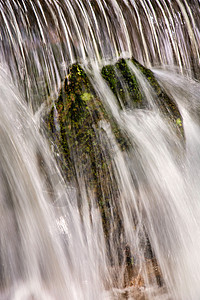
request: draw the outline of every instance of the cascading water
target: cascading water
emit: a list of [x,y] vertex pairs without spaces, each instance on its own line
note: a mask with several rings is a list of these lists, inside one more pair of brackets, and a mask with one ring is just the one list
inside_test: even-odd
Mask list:
[[[199,20],[200,6],[199,1],[171,0],[128,0],[72,0],[7,0],[0,2],[0,151],[1,155],[0,166],[0,248],[0,299],[28,300],[33,299],[89,299],[157,299],[198,300],[200,296],[200,234],[199,177],[200,149],[198,134],[200,129],[199,114],[199,84],[196,80],[199,75]],[[91,104],[94,112],[81,107],[87,117],[79,120],[89,133],[82,136],[77,128],[67,123],[68,135],[63,137],[61,110],[52,99],[56,99],[63,80],[67,74],[64,88],[70,90],[73,82],[67,69],[77,61],[83,68],[88,79],[84,79],[82,99]],[[154,67],[153,71],[162,89],[172,100],[180,117],[174,116],[168,106],[164,107],[147,78],[142,73],[138,64],[133,64],[132,57],[149,67]],[[121,69],[115,66],[119,58],[125,58],[129,76],[134,76],[139,88],[137,92],[143,100],[141,105],[133,104],[131,92]],[[113,66],[114,74],[120,85],[117,95],[102,75],[102,67],[108,63]],[[43,125],[53,106],[54,137],[47,142]],[[69,157],[62,156],[55,143],[61,136],[68,142]],[[80,81],[82,70],[78,66],[75,78]],[[50,143],[56,159],[48,148]],[[67,167],[61,168],[67,159]],[[91,148],[94,154],[88,154]],[[75,83],[74,88],[80,93]],[[55,161],[60,162],[60,169]]]
[[[1,233],[0,237],[1,251],[1,300],[5,291],[5,299],[33,299],[63,299],[67,298],[78,299],[87,299],[99,298],[103,288],[98,274],[103,267],[99,262],[104,261],[103,244],[99,215],[95,208],[91,208],[90,217],[87,212],[87,203],[84,205],[84,196],[82,196],[82,204],[85,211],[82,224],[77,208],[76,190],[71,186],[64,187],[60,176],[51,156],[48,152],[48,147],[40,136],[37,128],[28,112],[26,107],[22,105],[20,98],[9,82],[5,74],[1,72],[1,197]],[[95,219],[93,226],[89,221]],[[88,284],[92,284],[92,290]],[[97,240],[93,240],[94,236]]]
[[31,105],[35,106],[37,93],[40,93],[40,101],[49,93],[56,93],[61,81],[66,74],[68,66],[78,60],[85,64],[94,60],[99,63],[106,59],[117,59],[122,55],[128,57],[133,57],[147,66],[156,65],[177,65],[181,71],[194,72],[199,71],[199,45],[198,41],[200,36],[199,29],[199,1],[195,0],[189,3],[185,0],[158,0],[154,1],[114,0],[105,1],[101,0],[87,1],[76,0],[54,1],[46,0],[28,1],[20,0],[16,1],[7,0],[0,2],[0,16],[1,20],[0,31],[0,45],[2,61],[8,64],[14,81],[29,100],[35,97]]

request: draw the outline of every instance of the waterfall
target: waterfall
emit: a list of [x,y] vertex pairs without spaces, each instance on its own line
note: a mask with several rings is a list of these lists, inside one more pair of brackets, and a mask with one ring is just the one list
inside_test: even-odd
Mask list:
[[[20,0],[16,1],[8,0],[0,2],[0,16],[1,20],[0,31],[0,37],[1,61],[8,65],[12,76],[20,91],[24,93],[28,101],[32,101],[31,105],[35,106],[37,101],[41,102],[47,93],[55,93],[60,86],[61,80],[65,77],[68,66],[78,60],[84,64],[93,60],[100,63],[104,60],[117,59],[121,56],[126,57],[132,57],[149,67],[163,65],[178,66],[179,70],[195,73],[199,71],[199,17],[199,1],[195,0],[188,4],[187,0],[158,0],[154,1],[114,0],[107,1],[103,0],[86,1],[76,0],[54,1],[46,0],[28,1]],[[40,97],[36,98],[39,92]]]
[[199,112],[199,98],[200,26],[199,22],[200,4],[198,0],[189,1],[183,0],[62,0],[0,0],[0,192],[0,299],[18,300],[119,299],[153,299],[199,300],[200,294],[200,216],[199,195],[200,145],[198,136],[200,131]]

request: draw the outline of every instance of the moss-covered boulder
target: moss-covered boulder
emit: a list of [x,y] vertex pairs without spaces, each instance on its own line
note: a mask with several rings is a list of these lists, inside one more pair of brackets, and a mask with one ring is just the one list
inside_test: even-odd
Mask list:
[[[120,148],[128,151],[129,146],[129,142],[120,129],[112,116],[105,109],[102,101],[98,97],[86,73],[79,64],[74,64],[69,69],[68,75],[65,80],[61,89],[58,99],[54,101],[48,120],[48,126],[50,130],[53,143],[56,149],[65,178],[69,181],[77,182],[78,186],[79,177],[83,176],[88,185],[94,192],[100,206],[107,209],[110,205],[110,198],[113,191],[110,191],[110,182],[114,183],[114,177],[112,173],[112,162],[111,151],[107,149],[108,143],[104,142],[107,138],[104,131],[99,127],[99,121],[106,120],[110,125],[113,133]],[[114,94],[119,105],[119,110],[128,109],[145,109],[147,107],[147,101],[141,89],[136,76],[129,66],[130,61],[142,73],[153,89],[156,95],[155,100],[164,117],[171,118],[177,127],[182,127],[181,116],[177,108],[173,102],[162,89],[156,80],[152,72],[133,59],[128,62],[121,58],[116,64],[103,66],[101,73],[103,77]],[[101,213],[106,214],[104,208]]]
[[[85,192],[90,202],[90,195],[95,199],[102,216],[102,222],[105,235],[107,242],[109,257],[112,265],[112,254],[110,250],[110,238],[118,239],[121,244],[123,233],[123,223],[117,203],[120,193],[115,175],[112,153],[112,148],[105,132],[99,125],[101,120],[109,123],[114,136],[119,147],[123,151],[129,151],[129,142],[125,135],[121,130],[110,112],[106,111],[102,99],[99,98],[86,73],[79,64],[74,64],[70,68],[67,76],[60,91],[59,96],[52,105],[51,111],[47,122],[52,141],[55,148],[60,165],[67,181],[76,185],[78,190],[80,185],[80,194],[85,183]],[[127,61],[121,59],[114,65],[107,65],[102,68],[102,76],[114,94],[120,110],[143,109],[149,109],[147,100],[138,83],[137,78],[134,73],[129,67]],[[155,92],[155,100],[164,118],[172,120],[177,128],[182,126],[181,121],[181,116],[177,108],[173,102],[162,89],[156,80],[152,72],[144,67],[135,60],[130,60],[138,70],[140,70]],[[129,249],[124,239],[124,248],[116,250],[119,257],[119,263],[126,262],[127,273],[129,282],[134,266],[132,259],[133,255],[124,249]],[[149,259],[156,262],[150,245],[146,242],[144,249]],[[160,274],[155,277],[159,279],[160,281]],[[80,197],[80,207],[81,205],[81,195]]]
[[[59,97],[55,102],[52,108],[49,120],[49,128],[54,134],[55,141],[59,148],[60,153],[62,156],[62,167],[68,180],[70,180],[76,176],[76,168],[75,164],[82,166],[82,168],[87,168],[87,174],[90,174],[89,179],[93,181],[96,177],[94,168],[96,159],[94,154],[96,146],[96,139],[95,124],[102,118],[104,113],[102,105],[95,95],[91,85],[83,69],[78,65],[73,65],[70,69],[63,86],[60,91]],[[80,159],[80,162],[75,160]],[[86,172],[86,169],[81,171]],[[95,178],[90,178],[91,176]]]
[[[113,132],[119,145],[122,150],[127,150],[129,145],[128,141],[110,114],[105,109],[102,101],[98,97],[86,73],[80,65],[74,63],[71,67],[62,87],[58,98],[53,104],[48,122],[49,128],[52,133],[53,141],[57,148],[62,161],[62,167],[66,174],[68,181],[76,175],[76,166],[73,164],[79,165],[78,158],[80,158],[80,165],[83,167],[82,172],[92,175],[88,177],[91,183],[97,181],[97,166],[104,166],[105,157],[103,159],[102,148],[99,142],[99,134],[104,134],[99,128],[99,120],[105,120],[110,123]],[[103,66],[101,73],[103,77],[114,94],[119,105],[119,110],[128,109],[144,109],[148,107],[146,98],[141,89],[136,76],[130,69],[126,60],[120,59],[116,64]],[[182,123],[181,116],[176,106],[160,86],[151,71],[140,64],[133,59],[128,62],[132,62],[137,69],[141,71],[145,78],[149,83],[155,93],[155,101],[163,116],[172,120],[177,127],[182,127]],[[104,156],[110,152],[104,151]]]
[[172,121],[178,130],[178,127],[183,135],[182,123],[182,119],[179,111],[177,107],[170,97],[166,94],[159,84],[151,70],[146,68],[134,59],[129,60],[121,59],[114,65],[107,65],[102,68],[102,75],[117,98],[118,102],[120,108],[131,109],[137,108],[144,109],[148,107],[148,103],[146,98],[140,87],[139,83],[135,74],[129,67],[127,62],[131,63],[140,71],[155,93],[155,103],[163,115],[163,117],[166,117]]
[[[114,193],[117,194],[117,188],[115,188],[115,181],[112,177],[114,173],[112,163],[111,153],[106,142],[106,135],[103,129],[99,125],[99,121],[104,120],[109,121],[113,131],[121,149],[128,147],[126,140],[112,117],[107,114],[100,100],[97,96],[86,74],[80,65],[75,64],[71,67],[62,87],[58,99],[53,103],[48,122],[48,127],[51,134],[51,139],[54,145],[60,165],[67,181],[72,182],[79,188],[79,182],[85,182],[86,188],[86,192],[92,193],[101,211],[104,231],[107,237],[109,236],[110,212],[110,200]],[[112,181],[112,191],[109,189]],[[117,212],[115,212],[116,217],[118,220]]]
[[102,77],[106,80],[109,86],[115,95],[118,101],[119,105],[120,108],[123,109],[123,107],[132,109],[133,108],[144,108],[145,106],[144,100],[141,92],[140,91],[136,78],[131,72],[131,71],[128,67],[126,60],[122,59],[120,59],[116,64],[112,65],[107,65],[103,67],[101,73],[102,73]]
[[[104,160],[106,160],[108,153],[104,151],[104,159],[102,156],[102,146],[105,150],[105,145],[101,145],[99,141],[99,134],[103,134],[103,130],[100,130],[98,125],[100,120],[105,120],[110,122],[112,129],[119,144],[122,150],[126,147],[127,143],[123,135],[111,116],[106,112],[102,103],[96,94],[86,74],[80,65],[75,64],[69,69],[69,73],[65,80],[60,92],[58,99],[53,104],[48,121],[48,126],[53,135],[54,144],[59,148],[59,152],[63,159],[62,166],[69,181],[76,173],[74,163],[79,166],[77,159],[81,158],[79,164],[83,168],[82,172],[91,173],[90,182],[97,180],[97,175],[96,171],[97,166],[104,166]],[[76,157],[76,162],[74,161]]]
[[132,63],[138,68],[145,77],[154,91],[156,96],[155,100],[156,100],[158,106],[163,113],[165,115],[175,121],[176,124],[181,127],[182,125],[180,121],[178,120],[181,120],[181,116],[177,106],[176,105],[173,101],[164,91],[159,84],[151,70],[146,68],[137,61],[135,59],[131,59]]

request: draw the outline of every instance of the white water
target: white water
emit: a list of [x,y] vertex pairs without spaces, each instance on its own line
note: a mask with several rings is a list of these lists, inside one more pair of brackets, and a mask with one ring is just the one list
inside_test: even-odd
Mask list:
[[[151,299],[199,300],[200,296],[200,229],[199,180],[200,176],[199,109],[200,84],[189,77],[193,73],[198,77],[199,46],[197,42],[199,35],[198,18],[199,4],[196,0],[191,6],[185,1],[156,1],[154,5],[149,1],[104,1],[62,1],[28,1],[12,1],[0,2],[1,64],[10,71],[8,76],[2,70],[0,76],[0,191],[0,236],[1,292],[0,299],[24,300],[59,299],[138,299],[142,296]],[[101,215],[97,202],[95,191],[90,188],[87,177],[80,166],[76,166],[78,185],[65,182],[60,173],[45,139],[41,133],[32,111],[50,94],[56,94],[69,64],[77,60],[81,60],[100,99],[130,142],[129,150],[121,152],[108,121],[101,120],[95,129],[99,146],[106,163],[107,151],[112,159],[109,169],[109,180],[102,183],[102,189],[109,192],[109,212],[110,232],[108,241],[104,236]],[[129,68],[135,75],[148,104],[147,109],[119,110],[116,99],[99,73],[103,61],[124,56],[135,57],[147,65],[177,65],[177,71],[154,70],[158,79],[177,104],[183,118],[184,142],[178,128],[168,118],[164,118],[156,104],[154,91],[133,64],[129,63]],[[145,282],[124,290],[124,284],[130,283],[126,266],[126,245],[131,253],[133,278],[140,278]],[[147,236],[163,276],[163,288],[159,287],[152,260],[149,256]],[[116,217],[116,211],[120,218],[120,226]],[[182,71],[188,76],[179,75]],[[28,105],[23,101],[28,99]]]
[[1,292],[7,294],[10,299],[50,299],[101,299],[103,288],[100,276],[101,270],[105,266],[100,264],[104,259],[104,240],[98,211],[92,205],[89,217],[88,206],[83,192],[81,196],[83,210],[82,223],[77,208],[76,192],[72,186],[65,186],[63,181],[45,143],[33,121],[33,117],[28,112],[26,106],[22,104],[21,99],[4,73],[1,71],[1,95],[0,99],[1,115],[0,127],[1,174],[0,186],[1,192],[0,203],[1,229],[0,233],[1,255]]
[[200,52],[199,45],[200,31],[199,17],[200,9],[198,0],[189,1],[183,0],[157,0],[153,1],[147,0],[112,0],[108,1],[102,0],[87,1],[79,0],[32,0],[28,1],[20,0],[1,0],[0,5],[0,43],[1,61],[7,63],[15,83],[33,108],[44,99],[48,93],[56,94],[69,65],[77,60],[87,64],[93,60],[101,64],[102,60],[116,59],[120,56],[133,57],[148,67],[158,65],[178,66],[180,72],[194,73],[199,72],[199,64]]
[[[200,251],[199,194],[198,182],[199,178],[199,143],[198,138],[200,129],[198,120],[199,94],[200,84],[180,76],[160,71],[156,73],[158,77],[175,100],[182,114],[185,133],[185,142],[178,136],[174,126],[164,119],[155,103],[152,89],[137,71],[136,75],[149,102],[150,109],[144,110],[125,111],[119,114],[117,108],[104,86],[104,82],[98,75],[93,83],[101,98],[105,100],[105,105],[109,106],[118,122],[133,143],[131,151],[125,156],[117,147],[116,153],[113,157],[118,184],[121,195],[121,199],[118,204],[122,213],[126,237],[128,241],[133,247],[133,253],[142,251],[138,248],[140,243],[137,239],[137,231],[144,230],[140,226],[145,226],[147,232],[159,263],[166,283],[169,288],[172,299],[199,299],[200,291],[199,287],[200,275],[199,268],[200,259],[199,255]],[[104,127],[112,146],[114,138],[108,127]],[[135,212],[138,219],[137,230],[133,226],[133,216]],[[150,293],[149,298],[155,298]],[[140,265],[145,258],[141,258]],[[130,65],[133,70],[136,68]]]

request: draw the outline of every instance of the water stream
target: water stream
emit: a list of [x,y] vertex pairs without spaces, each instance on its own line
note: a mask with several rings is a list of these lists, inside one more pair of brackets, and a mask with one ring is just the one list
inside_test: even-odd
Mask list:
[[[88,300],[99,299],[200,300],[200,193],[199,189],[200,169],[200,111],[199,54],[200,4],[198,0],[189,1],[183,0],[93,0],[28,0],[0,0],[0,215],[0,300],[58,300],[79,299]],[[86,153],[83,162],[81,154],[85,151],[74,144],[72,148],[73,178],[69,179],[57,163],[63,159],[44,129],[45,117],[53,105],[69,67],[76,62],[80,64],[88,76],[98,100],[111,119],[102,118],[91,125],[95,136],[92,142],[96,156],[96,175],[92,173],[92,161]],[[145,102],[145,107],[134,107],[127,86],[120,73],[116,73],[125,92],[125,102],[114,94],[101,74],[102,67],[107,64],[115,65],[119,58],[127,58],[128,69],[135,77]],[[160,85],[178,108],[181,116],[178,121],[172,116],[164,115],[156,93],[138,67],[131,61],[133,57],[152,70]],[[121,149],[112,126],[114,122],[119,129],[128,147]],[[57,135],[61,130],[55,105],[54,121]],[[99,183],[97,188],[91,183],[94,178]]]

